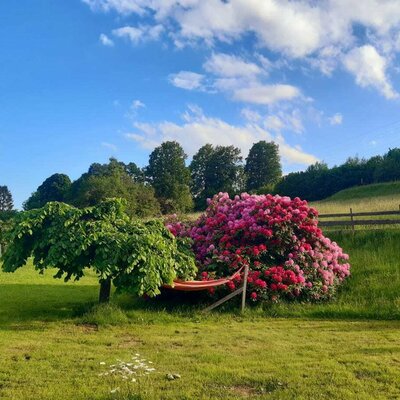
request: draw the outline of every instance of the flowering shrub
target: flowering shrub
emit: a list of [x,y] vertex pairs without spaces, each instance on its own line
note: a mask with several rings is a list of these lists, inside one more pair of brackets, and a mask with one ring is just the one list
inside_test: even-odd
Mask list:
[[[246,193],[231,199],[227,193],[220,193],[208,202],[208,210],[193,224],[184,224],[177,221],[172,221],[166,225],[175,236],[190,237],[193,241],[192,247],[198,264],[200,277],[204,280],[228,276],[245,264],[249,265],[248,292],[252,301],[265,300],[277,301],[283,298],[288,299],[317,300],[330,298],[335,292],[338,286],[350,273],[350,266],[347,261],[348,257],[336,243],[323,236],[322,231],[318,228],[317,211],[298,198],[292,199],[286,197],[267,195],[250,195]],[[226,285],[232,291],[241,284],[243,276],[239,276]]]

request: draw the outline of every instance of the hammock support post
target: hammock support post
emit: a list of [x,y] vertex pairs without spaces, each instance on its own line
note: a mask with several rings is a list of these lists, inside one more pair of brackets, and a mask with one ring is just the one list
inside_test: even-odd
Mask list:
[[245,265],[244,274],[243,284],[242,291],[242,299],[241,308],[241,312],[244,312],[245,308],[246,300],[247,284],[249,268],[248,265]]
[[239,288],[234,291],[216,302],[204,309],[203,312],[208,312],[224,303],[234,297],[242,293],[241,312],[244,312],[245,309],[246,299],[247,284],[248,272],[249,268],[247,264],[244,269],[244,276],[243,283],[242,287]]

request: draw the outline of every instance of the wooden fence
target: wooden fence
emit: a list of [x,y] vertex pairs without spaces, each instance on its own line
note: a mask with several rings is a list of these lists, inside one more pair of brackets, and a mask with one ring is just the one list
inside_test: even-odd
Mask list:
[[324,227],[334,227],[338,226],[345,227],[351,227],[354,232],[355,226],[360,225],[368,226],[375,225],[393,225],[400,224],[400,218],[396,219],[385,218],[379,219],[356,219],[359,217],[368,217],[381,216],[386,217],[395,215],[400,217],[400,204],[399,206],[399,210],[395,211],[362,212],[353,212],[353,209],[351,207],[349,213],[321,214],[319,215],[319,219],[336,218],[350,218],[347,220],[332,220],[326,221],[324,220],[319,222],[319,226]]

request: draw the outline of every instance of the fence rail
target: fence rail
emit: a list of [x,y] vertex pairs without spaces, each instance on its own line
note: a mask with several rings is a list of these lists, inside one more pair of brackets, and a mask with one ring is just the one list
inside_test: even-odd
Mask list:
[[383,216],[389,216],[396,215],[400,217],[400,204],[399,206],[399,210],[395,211],[362,212],[353,212],[352,208],[350,208],[350,213],[342,213],[320,214],[319,217],[320,219],[331,218],[349,218],[349,220],[342,220],[320,221],[318,225],[322,227],[343,226],[350,226],[354,231],[355,226],[366,225],[393,225],[400,224],[400,219],[353,219],[356,217]]

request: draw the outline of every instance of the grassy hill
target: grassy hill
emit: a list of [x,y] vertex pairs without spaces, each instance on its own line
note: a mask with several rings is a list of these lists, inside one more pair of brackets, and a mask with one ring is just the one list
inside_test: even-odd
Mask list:
[[321,201],[310,203],[321,213],[348,212],[350,207],[353,207],[353,212],[370,211],[376,211],[399,210],[400,200],[400,182],[390,182],[388,183],[384,183],[360,186],[347,189],[339,192],[328,198]]

